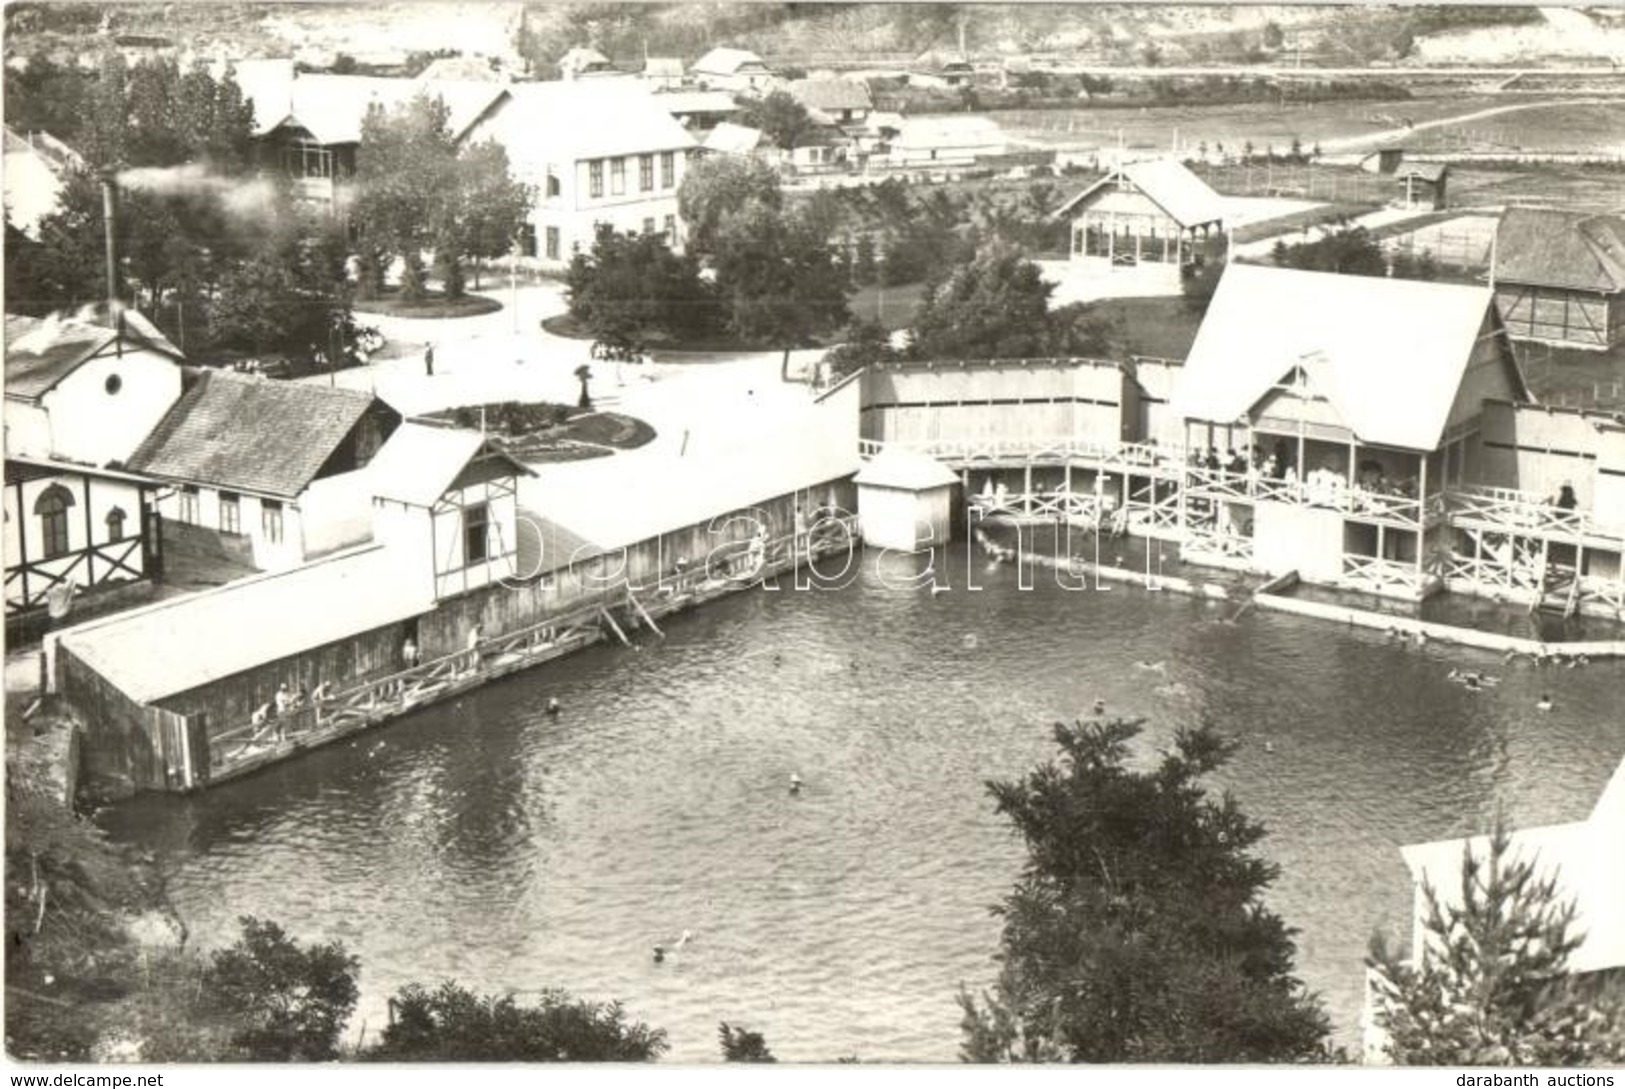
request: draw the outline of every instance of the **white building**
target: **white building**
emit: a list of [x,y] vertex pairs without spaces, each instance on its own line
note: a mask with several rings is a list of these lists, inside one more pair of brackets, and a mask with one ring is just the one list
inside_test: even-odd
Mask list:
[[776,74],[752,51],[718,46],[693,63],[690,69],[690,77],[703,88],[726,90],[737,94],[762,95],[771,90],[778,81]]
[[130,458],[130,469],[171,485],[159,500],[167,531],[179,537],[207,538],[262,570],[283,569],[371,537],[370,503],[365,468],[401,418],[369,393],[208,370],[203,372]]
[[158,545],[151,518],[155,485],[121,467],[141,440],[181,393],[180,353],[139,314],[131,312],[111,327],[88,311],[74,318],[6,317],[4,545],[7,626],[41,616],[54,593],[61,608],[70,593],[88,592],[107,600],[115,587],[144,584],[157,567]]
[[605,55],[593,48],[577,46],[568,50],[558,62],[561,80],[572,81],[588,77],[619,74]]
[[84,166],[82,158],[65,144],[44,132],[18,133],[8,126],[4,130],[4,201],[9,222],[27,237],[38,241],[39,221],[57,211],[67,172]]
[[1006,140],[998,125],[989,118],[964,115],[935,115],[901,118],[896,136],[889,141],[890,161],[893,166],[913,167],[969,166],[981,157],[1001,155],[1006,151]]
[[681,241],[676,195],[697,143],[640,80],[593,80],[574,84],[560,82],[513,84],[504,100],[473,126],[466,139],[471,143],[490,138],[505,146],[514,176],[535,188],[535,199],[524,253],[547,267],[564,267],[576,251],[589,249],[600,223],[624,232],[663,232],[678,246]]

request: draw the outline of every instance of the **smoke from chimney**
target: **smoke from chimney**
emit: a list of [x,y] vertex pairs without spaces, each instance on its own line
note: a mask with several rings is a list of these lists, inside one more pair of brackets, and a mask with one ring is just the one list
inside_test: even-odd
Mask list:
[[103,201],[107,299],[109,320],[114,320],[120,303],[117,256],[117,179],[115,174],[109,171],[104,173],[101,178]]

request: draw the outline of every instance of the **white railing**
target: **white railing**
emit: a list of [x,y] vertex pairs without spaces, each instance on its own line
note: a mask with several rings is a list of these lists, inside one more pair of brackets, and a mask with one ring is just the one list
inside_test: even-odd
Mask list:
[[1447,504],[1452,517],[1491,525],[1511,533],[1520,533],[1599,536],[1625,539],[1625,525],[1618,521],[1598,520],[1592,512],[1557,507],[1542,495],[1484,485],[1458,485],[1447,491]]
[[1383,558],[1345,555],[1342,564],[1344,581],[1362,588],[1378,590],[1399,589],[1414,593],[1423,579],[1413,563]]
[[909,439],[887,440],[859,439],[859,454],[868,459],[887,449],[902,449],[970,467],[980,461],[1064,459],[1076,459],[1125,468],[1174,467],[1184,462],[1184,451],[1149,443],[1119,443],[1096,442],[1071,436],[971,439]]

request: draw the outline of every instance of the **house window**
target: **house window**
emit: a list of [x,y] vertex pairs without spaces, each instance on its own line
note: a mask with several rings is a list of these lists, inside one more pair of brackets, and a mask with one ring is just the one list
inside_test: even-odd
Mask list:
[[675,183],[675,152],[668,151],[661,153],[661,188],[666,189],[674,188]]
[[589,179],[589,196],[595,198],[602,197],[604,192],[603,164],[602,160],[593,160],[588,163]]
[[643,221],[643,234],[655,234],[656,221],[653,217],[646,217]]
[[185,524],[195,525],[199,523],[198,494],[196,486],[182,486],[178,495],[178,507],[177,516],[180,521]]
[[556,261],[560,256],[560,232],[558,227],[546,227],[545,232],[546,258]]
[[75,503],[73,495],[63,486],[54,484],[44,490],[36,501],[34,511],[40,517],[44,554],[47,559],[65,555],[70,549],[68,511]]
[[271,543],[281,543],[284,535],[283,514],[283,504],[279,501],[264,499],[261,501],[262,531],[264,538]]
[[624,158],[618,158],[611,161],[611,195],[616,196],[624,195],[626,186],[625,171],[626,162]]
[[639,183],[640,191],[645,192],[653,191],[654,185],[654,158],[652,154],[644,154],[639,156]]
[[529,222],[521,224],[518,245],[520,253],[529,256],[537,256],[537,233],[535,225]]
[[674,245],[676,242],[676,216],[667,214],[664,218],[664,234],[668,245]]
[[221,491],[219,495],[219,530],[224,533],[240,534],[241,530],[240,507],[240,497],[235,493]]
[[333,177],[333,155],[332,151],[319,145],[301,141],[293,144],[286,149],[284,156],[284,163],[289,174],[296,178],[317,178],[324,179]]
[[481,503],[466,508],[464,515],[464,540],[465,566],[486,560],[488,556],[488,542],[489,512],[487,504]]
[[545,195],[550,198],[561,196],[561,183],[554,167],[550,163],[546,169]]
[[121,376],[115,373],[108,376],[104,384],[105,391],[110,395],[116,395],[122,390],[122,380]]
[[107,531],[107,540],[112,544],[123,540],[125,536],[126,513],[122,508],[114,506],[107,514],[105,520]]

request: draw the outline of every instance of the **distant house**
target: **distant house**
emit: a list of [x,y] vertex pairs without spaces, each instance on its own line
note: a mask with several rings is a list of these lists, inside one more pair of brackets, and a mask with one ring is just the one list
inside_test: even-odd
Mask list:
[[1401,146],[1381,148],[1362,157],[1359,163],[1360,169],[1368,173],[1393,174],[1403,161],[1404,150]]
[[647,57],[640,78],[657,90],[677,89],[683,86],[685,74],[682,58],[674,57]]
[[441,99],[449,110],[448,124],[454,140],[463,140],[470,129],[504,100],[509,84],[490,80],[432,80],[294,73],[291,62],[273,61],[239,65],[241,86],[254,107],[254,132],[261,168],[290,177],[299,198],[341,211],[348,202],[363,119],[374,104],[389,110],[400,107],[419,94]]
[[1570,348],[1606,350],[1625,342],[1625,217],[1541,208],[1511,207],[1503,215],[1497,228],[1492,275],[1497,304],[1512,338]]
[[618,74],[617,70],[612,66],[607,57],[598,51],[589,47],[573,47],[564,54],[558,62],[561,80],[571,81],[587,77]]
[[430,83],[443,82],[507,82],[508,76],[497,59],[482,56],[461,54],[456,56],[435,58],[416,78],[420,81]]
[[1393,175],[1400,191],[1396,202],[1402,207],[1409,209],[1423,208],[1442,211],[1446,206],[1446,194],[1449,168],[1447,164],[1440,162],[1421,162],[1405,161],[1398,166]]
[[740,107],[729,93],[720,90],[664,90],[654,96],[654,101],[686,128],[695,132],[707,131],[739,114]]
[[770,90],[778,78],[756,53],[741,49],[718,47],[705,54],[690,67],[690,77],[703,88],[726,90],[737,94],[760,95]]
[[43,616],[53,593],[62,607],[73,593],[105,603],[131,589],[144,590],[158,567],[161,550],[153,519],[156,485],[122,466],[146,433],[181,393],[180,352],[134,311],[114,324],[89,311],[71,319],[6,318],[4,545],[7,630]]
[[1166,264],[1175,279],[1181,267],[1202,262],[1210,241],[1220,237],[1226,212],[1223,198],[1181,163],[1167,158],[1126,163],[1097,180],[1062,205],[1055,215],[1071,221],[1071,260],[1099,266],[1101,271],[1144,263]]
[[843,127],[864,125],[873,110],[873,103],[867,84],[856,80],[830,79],[806,79],[789,82],[787,92],[811,114],[816,122]]
[[935,167],[971,165],[979,158],[1004,154],[1007,144],[1002,132],[994,121],[984,117],[961,115],[937,115],[933,116],[901,118],[897,135],[889,141],[891,165],[899,167]]
[[[1620,762],[1586,820],[1520,829],[1510,832],[1510,858],[1532,863],[1538,875],[1555,880],[1559,898],[1574,903],[1575,917],[1569,933],[1580,938],[1579,945],[1569,954],[1567,966],[1571,977],[1618,978],[1625,982],[1625,900],[1625,864],[1618,846],[1625,835],[1625,761]],[[1418,967],[1438,950],[1429,945],[1428,908],[1424,887],[1432,887],[1443,908],[1462,903],[1461,868],[1465,851],[1482,861],[1489,857],[1489,836],[1480,835],[1405,846],[1400,850],[1413,884],[1411,964]],[[1375,986],[1368,986],[1363,1018],[1365,1060],[1369,1063],[1387,1062],[1387,1037],[1377,1020],[1384,998]]]
[[408,564],[426,579],[432,575],[434,600],[440,601],[520,575],[516,567],[518,552],[518,478],[536,474],[487,441],[481,433],[408,422],[397,429],[379,452],[368,476],[376,538],[394,551],[407,551],[417,557]]
[[971,86],[975,76],[974,68],[966,58],[962,56],[927,52],[918,57],[910,67],[907,78],[910,86],[932,89],[952,89]]
[[20,133],[6,125],[4,129],[4,202],[9,223],[30,239],[37,241],[40,221],[58,210],[61,193],[71,172],[84,167],[84,160],[74,150],[48,133],[33,131]]
[[184,538],[215,540],[260,569],[282,569],[368,538],[371,530],[365,468],[400,421],[400,415],[368,393],[205,369],[130,458],[130,469],[170,485],[159,502],[168,530]]
[[590,248],[599,224],[624,232],[665,233],[675,246],[682,242],[676,194],[698,144],[661,102],[674,95],[652,93],[640,80],[594,79],[573,83],[559,81],[511,84],[504,99],[476,123],[466,138],[470,143],[492,138],[506,149],[514,176],[535,188],[535,199],[521,251],[545,267],[559,268],[569,263],[575,251]]
[[844,168],[848,160],[848,150],[852,142],[838,131],[829,129],[812,129],[798,136],[786,154],[790,164],[798,173],[813,174],[833,172]]
[[726,155],[747,155],[757,153],[764,146],[764,135],[760,130],[729,122],[723,122],[715,127],[707,136],[702,147],[707,153]]

